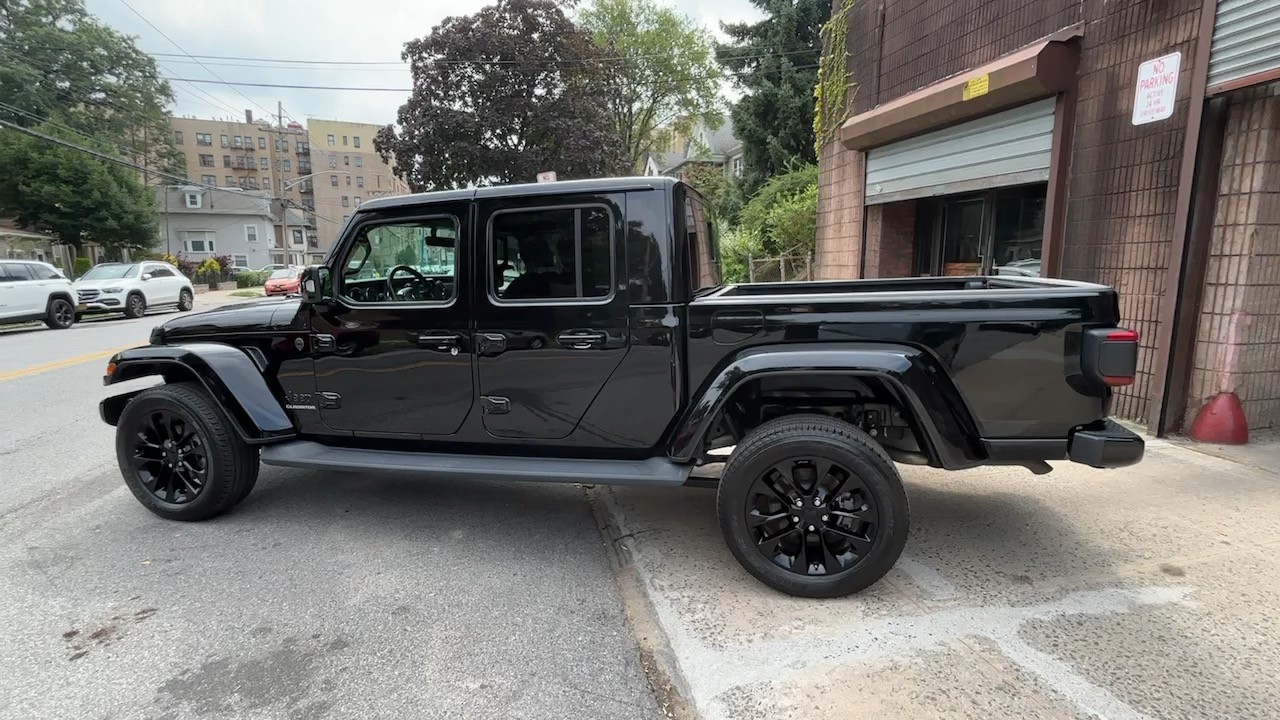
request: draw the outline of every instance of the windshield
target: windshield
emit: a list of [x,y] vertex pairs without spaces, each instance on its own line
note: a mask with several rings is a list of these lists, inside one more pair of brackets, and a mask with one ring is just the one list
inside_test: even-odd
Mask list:
[[294,269],[280,269],[272,272],[268,279],[291,278],[297,276],[297,271]]
[[128,278],[137,277],[138,266],[133,264],[101,264],[93,267],[80,278],[82,280],[98,280]]

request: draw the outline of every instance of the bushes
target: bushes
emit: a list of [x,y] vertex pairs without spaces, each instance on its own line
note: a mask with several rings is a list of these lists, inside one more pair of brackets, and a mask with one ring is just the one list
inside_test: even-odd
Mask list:
[[196,267],[193,280],[197,282],[202,282],[214,285],[220,282],[223,270],[220,263],[214,257],[208,257]]
[[267,278],[271,272],[263,270],[264,271],[245,271],[235,275],[235,280],[238,288],[250,288],[264,285]]
[[740,229],[758,243],[762,252],[778,256],[813,255],[816,235],[817,189],[817,167],[813,165],[800,165],[783,174],[770,178],[742,209]]
[[87,257],[76,257],[73,262],[73,273],[76,278],[83,276],[86,273],[92,268],[92,263]]

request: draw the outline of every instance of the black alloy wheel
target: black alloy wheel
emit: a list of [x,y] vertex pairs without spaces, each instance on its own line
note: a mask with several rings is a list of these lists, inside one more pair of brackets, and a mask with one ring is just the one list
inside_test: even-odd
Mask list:
[[77,319],[75,310],[71,303],[64,299],[60,298],[55,298],[50,301],[49,312],[46,322],[47,326],[53,329],[65,329],[70,327]]
[[862,480],[840,464],[821,457],[798,457],[774,464],[755,479],[748,491],[744,510],[746,523],[760,552],[773,563],[791,572],[806,575],[833,575],[852,568],[866,559],[877,538],[879,519],[874,499]]
[[739,441],[722,472],[716,504],[720,528],[730,550],[746,571],[773,589],[799,597],[830,598],[853,594],[875,583],[893,567],[908,540],[909,502],[894,463],[874,438],[843,420],[813,413],[774,418],[751,430]]
[[178,305],[178,309],[183,312],[190,311],[193,307],[193,295],[191,291],[184,288],[180,293]]
[[164,408],[151,411],[135,433],[130,468],[140,484],[160,501],[174,505],[190,503],[198,497],[207,483],[209,463],[207,445],[194,423],[179,413]]
[[139,318],[145,316],[146,302],[142,295],[136,293],[129,296],[126,301],[125,315],[130,318]]

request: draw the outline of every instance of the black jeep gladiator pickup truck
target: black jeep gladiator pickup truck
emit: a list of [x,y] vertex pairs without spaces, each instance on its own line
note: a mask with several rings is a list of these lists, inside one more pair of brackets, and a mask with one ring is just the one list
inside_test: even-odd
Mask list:
[[149,345],[120,352],[107,365],[106,385],[156,375],[165,383],[103,400],[101,418],[117,428],[117,458],[126,483],[142,504],[165,519],[200,521],[228,510],[251,492],[260,464],[435,476],[456,483],[478,478],[681,487],[697,465],[716,461],[732,446],[718,483],[718,520],[729,549],[752,575],[781,592],[821,598],[849,594],[872,584],[892,567],[906,543],[909,505],[894,462],[957,469],[986,464],[1017,464],[1044,473],[1053,459],[1114,468],[1139,461],[1143,440],[1107,418],[1113,386],[1133,382],[1137,334],[1119,327],[1117,294],[1108,287],[1056,279],[961,277],[722,285],[714,230],[701,198],[685,184],[666,178],[620,178],[448,191],[377,199],[363,204],[345,226],[326,263],[304,271],[301,296],[252,302],[170,320],[154,329]]

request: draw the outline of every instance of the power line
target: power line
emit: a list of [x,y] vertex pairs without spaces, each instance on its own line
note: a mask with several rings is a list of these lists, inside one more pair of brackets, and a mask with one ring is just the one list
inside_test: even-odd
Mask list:
[[[161,30],[145,16],[132,7],[127,0],[119,0],[122,4],[168,41],[172,45],[185,55],[195,61],[197,59],[189,53],[180,45]],[[271,111],[239,91],[240,90],[234,90],[240,95],[250,102],[256,105],[269,115]],[[225,81],[212,70],[198,61],[197,62],[214,77],[225,83]]]
[[[670,54],[644,54],[640,55],[612,55],[594,58],[552,59],[543,60],[515,59],[508,60],[480,58],[433,58],[426,61],[433,64],[506,65],[515,64],[556,66],[561,65],[623,64],[640,60],[669,58]],[[192,59],[199,58],[215,60],[296,65],[317,65],[330,66],[341,65],[364,66],[403,66],[413,64],[408,61],[340,61],[250,57],[244,56],[186,55]],[[817,49],[804,49],[783,52],[765,51],[754,54],[750,53],[729,58],[734,61],[760,59],[812,53],[816,53]],[[158,57],[178,57],[172,53],[150,53]],[[254,63],[251,67],[266,67]]]

